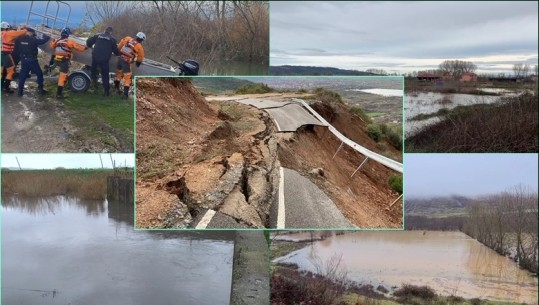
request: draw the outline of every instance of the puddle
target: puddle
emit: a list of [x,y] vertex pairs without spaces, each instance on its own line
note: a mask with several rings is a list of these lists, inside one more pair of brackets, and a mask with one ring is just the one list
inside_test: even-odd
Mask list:
[[336,254],[342,254],[342,262],[348,271],[349,279],[362,284],[382,285],[389,289],[407,283],[418,285],[428,285],[444,296],[454,294],[468,298],[479,298],[503,301],[525,302],[531,304],[537,304],[537,279],[529,273],[518,268],[516,263],[500,255],[464,234],[459,232],[430,232],[417,231],[391,232],[353,232],[331,237],[277,259],[277,261],[297,264],[301,269],[315,272],[315,266],[311,263],[316,256],[325,262]]
[[3,304],[75,304],[79,305],[102,304],[198,304],[229,304],[232,274],[233,232],[199,232],[133,231],[133,205],[115,202],[87,201],[61,196],[57,197],[33,199],[13,197],[2,197],[2,291],[1,296]]

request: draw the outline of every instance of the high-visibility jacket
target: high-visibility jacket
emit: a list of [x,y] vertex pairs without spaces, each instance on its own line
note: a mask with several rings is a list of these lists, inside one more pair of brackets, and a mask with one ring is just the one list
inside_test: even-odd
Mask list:
[[1,49],[2,53],[6,53],[10,54],[14,51],[15,45],[15,40],[20,37],[26,34],[28,30],[24,29],[21,29],[23,30],[11,31],[2,31],[1,34],[1,42],[2,46]]
[[130,63],[135,61],[142,62],[144,58],[144,50],[141,43],[129,36],[124,37],[118,45],[118,49],[121,54],[121,58],[125,61]]
[[66,37],[61,37],[63,38],[55,39],[50,43],[50,47],[54,49],[54,54],[56,59],[61,59],[65,58],[70,59],[72,56],[72,50],[74,49],[80,52],[82,52],[86,50],[85,46],[80,45]]

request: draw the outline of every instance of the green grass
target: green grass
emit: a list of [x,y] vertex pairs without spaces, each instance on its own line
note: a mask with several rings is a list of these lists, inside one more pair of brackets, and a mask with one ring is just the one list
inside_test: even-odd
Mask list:
[[365,305],[398,305],[400,304],[396,302],[391,300],[379,299],[370,298],[354,293],[349,293],[344,295],[340,298],[340,302],[341,301],[348,305],[354,305],[358,304]]
[[[92,88],[85,93],[73,93],[68,90],[64,92],[65,99],[57,101],[74,114],[71,118],[70,123],[79,129],[85,138],[98,139],[105,144],[114,146],[115,144],[113,137],[120,138],[126,143],[134,143],[134,99],[123,100],[119,95],[112,93],[110,97],[103,97],[101,93],[95,94]],[[56,83],[48,83],[47,88],[53,97],[56,92]],[[111,132],[110,128],[115,130]]]
[[292,252],[303,248],[309,245],[311,243],[299,242],[276,242],[271,245],[271,252],[270,260],[272,260],[276,258],[284,256]]
[[372,118],[374,118],[384,115],[384,113],[378,112],[371,112],[367,113],[368,116]]

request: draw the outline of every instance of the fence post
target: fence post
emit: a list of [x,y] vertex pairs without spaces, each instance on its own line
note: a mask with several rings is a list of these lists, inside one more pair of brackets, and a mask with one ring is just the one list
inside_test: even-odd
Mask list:
[[351,176],[351,179],[355,174],[364,164],[369,158],[370,157],[366,157],[365,159],[358,167],[353,173]]
[[341,142],[341,143],[338,149],[332,158],[332,161],[334,159],[337,154],[341,149],[344,143],[345,142]]

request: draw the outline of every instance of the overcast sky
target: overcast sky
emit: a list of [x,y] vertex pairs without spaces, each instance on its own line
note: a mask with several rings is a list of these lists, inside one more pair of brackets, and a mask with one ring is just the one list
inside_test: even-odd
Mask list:
[[[20,24],[25,23],[28,16],[28,14],[32,1],[1,1],[1,8],[2,20],[12,24]],[[85,5],[85,1],[63,1],[71,5],[71,11],[68,25],[75,27],[79,25],[86,12]],[[58,16],[65,19],[69,12],[67,6],[63,5],[57,6],[55,1],[51,1],[48,8],[48,15],[54,16],[58,7],[59,11]],[[32,11],[36,13],[44,14],[47,9],[47,1],[35,1]],[[29,23],[32,25],[39,22],[40,24],[43,19],[43,17],[31,16]]]
[[133,167],[135,161],[134,154],[6,154],[2,154],[1,159],[1,166],[5,168],[9,167],[18,168],[16,157],[17,157],[21,167],[24,169],[51,169],[59,167],[70,168],[101,168],[101,162],[99,156],[100,155],[103,161],[103,166],[106,168],[112,168],[111,156],[115,161],[117,166],[127,164],[128,167]]
[[519,184],[527,185],[537,192],[538,178],[538,154],[405,154],[404,165],[404,192],[406,197],[426,197],[452,195],[452,194],[470,196],[498,193]]
[[326,2],[278,2],[270,4],[270,55],[271,65],[302,65],[329,66],[347,69],[364,70],[371,68],[383,69],[393,73],[435,68],[445,59],[457,59],[471,61],[478,65],[478,73],[512,73],[511,69],[514,63],[528,63],[535,66],[538,62],[538,2],[489,1],[481,2]]

